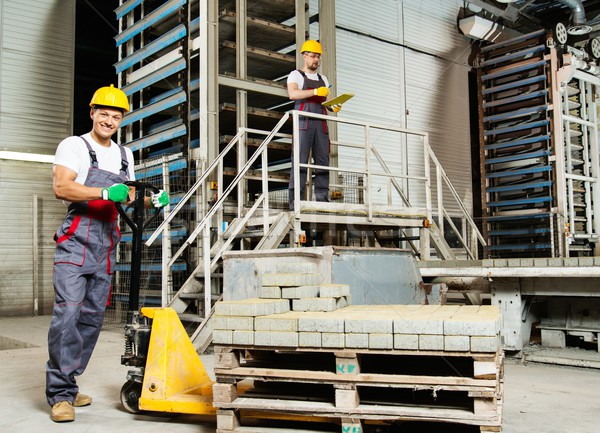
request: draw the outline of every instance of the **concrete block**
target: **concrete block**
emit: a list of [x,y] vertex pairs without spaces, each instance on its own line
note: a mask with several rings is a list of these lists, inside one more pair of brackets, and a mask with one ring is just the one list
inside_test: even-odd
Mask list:
[[444,321],[444,335],[480,336],[496,336],[500,330],[499,317],[494,315],[490,316],[482,315],[467,315],[461,316],[457,315],[452,318]]
[[229,330],[213,330],[213,343],[216,344],[220,344],[229,345],[233,344],[233,331]]
[[277,286],[284,287],[317,285],[321,282],[322,276],[318,274],[305,274],[301,273],[285,274],[262,274],[262,286]]
[[246,316],[241,317],[231,316],[214,316],[212,320],[213,330],[245,330],[250,331],[254,330],[254,318]]
[[411,350],[419,350],[419,336],[412,334],[393,334],[394,342],[394,349]]
[[328,318],[325,314],[313,317],[298,317],[298,330],[301,332],[316,332],[339,333],[344,333],[344,318]]
[[369,347],[369,334],[363,333],[356,333],[354,334],[345,334],[345,347],[347,348],[360,349],[364,349]]
[[318,297],[320,292],[320,286],[313,285],[313,286],[286,287],[281,290],[281,298],[292,299],[311,298]]
[[219,409],[218,408],[216,418],[217,430],[229,431],[233,431],[237,429],[241,425],[240,420],[236,411]]
[[343,284],[322,284],[318,287],[320,287],[320,297],[330,297],[339,298],[345,296],[350,295],[350,289],[349,285]]
[[389,350],[393,349],[393,336],[391,333],[383,334],[373,333],[369,335],[369,349],[384,349]]
[[519,267],[521,266],[521,262],[520,259],[507,259],[507,266],[511,268]]
[[[230,314],[228,315],[237,316],[249,316],[254,317],[282,313],[290,311],[289,301],[282,299],[269,299],[251,298],[251,299],[232,301],[221,301],[225,304],[229,304]],[[216,311],[216,307],[219,303],[215,304],[215,313]]]
[[273,315],[269,316],[263,316],[254,318],[255,324],[254,330],[259,331],[273,331],[298,332],[298,317],[277,317],[280,316],[286,316],[284,315]]
[[282,289],[278,286],[262,286],[259,290],[259,298],[270,299],[280,299],[282,294]]
[[393,319],[378,319],[374,316],[371,318],[365,318],[366,314],[363,318],[347,318],[345,321],[345,333],[377,333],[382,334],[387,333],[392,334],[393,330]]
[[315,298],[292,299],[292,311],[304,311],[319,312],[336,311],[336,302],[335,298]]
[[433,318],[426,316],[415,317],[409,316],[405,318],[393,320],[393,330],[394,334],[417,334],[440,335],[444,334],[444,323],[443,318]]
[[298,332],[286,332],[264,331],[255,331],[254,342],[255,346],[274,346],[278,347],[280,346],[287,347],[298,347]]
[[360,373],[360,365],[356,356],[351,356],[347,357],[341,356],[336,356],[336,375],[355,375]]
[[345,343],[345,335],[338,333],[322,333],[322,340],[321,347],[326,348],[343,348]]
[[548,266],[551,267],[562,267],[564,263],[562,258],[548,258]]
[[595,266],[594,265],[594,257],[578,257],[578,266],[583,267]]
[[219,383],[214,383],[212,387],[213,393],[213,401],[217,403],[230,403],[234,401],[238,396],[237,391],[237,387],[235,384]]
[[363,433],[364,429],[361,420],[357,418],[356,419],[350,418],[342,418],[342,424],[341,429],[342,433]]
[[419,350],[423,350],[442,351],[444,350],[444,335],[419,335]]
[[299,338],[298,343],[299,341],[299,347],[311,347],[320,348],[322,345],[321,332],[299,332],[298,334]]
[[290,260],[286,259],[285,261],[280,261],[276,266],[276,272],[279,274],[304,274],[317,273],[318,268],[316,263],[302,261],[298,261]]
[[215,310],[214,317],[219,316],[231,316],[231,304],[225,301],[219,301],[214,304]]
[[350,409],[355,408],[359,406],[360,401],[357,390],[345,389],[335,389],[335,404],[336,408]]
[[447,351],[466,352],[470,350],[470,336],[444,336],[444,350]]
[[564,331],[560,330],[551,330],[541,328],[541,336],[542,346],[547,347],[562,348],[566,348],[566,335]]
[[349,304],[346,296],[339,298],[333,298],[336,299],[336,309],[339,309],[347,307]]
[[533,267],[534,265],[534,259],[530,258],[523,258],[525,259],[520,259],[520,266],[523,267]]
[[250,331],[234,330],[233,333],[233,344],[238,345],[254,345],[254,331]]
[[496,267],[506,267],[508,266],[508,262],[507,259],[493,259],[494,263],[493,266]]
[[470,348],[471,352],[475,352],[480,353],[480,352],[489,353],[496,353],[501,345],[499,336],[493,337],[482,337],[474,336],[470,338]]

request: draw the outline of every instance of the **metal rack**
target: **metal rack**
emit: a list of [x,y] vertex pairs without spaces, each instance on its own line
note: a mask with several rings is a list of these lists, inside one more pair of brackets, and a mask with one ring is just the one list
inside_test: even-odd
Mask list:
[[[482,48],[478,64],[480,131],[480,153],[483,231],[488,243],[485,253],[489,258],[510,257],[565,257],[571,255],[593,255],[598,233],[597,222],[593,221],[593,192],[597,191],[598,151],[596,105],[592,83],[599,79],[563,63],[568,47],[557,47],[543,29],[520,37]],[[579,78],[565,74],[566,67]]]

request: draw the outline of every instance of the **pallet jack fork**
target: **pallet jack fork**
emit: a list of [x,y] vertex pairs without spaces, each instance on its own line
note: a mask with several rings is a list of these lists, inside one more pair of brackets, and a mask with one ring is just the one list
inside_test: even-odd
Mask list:
[[[142,315],[152,321],[146,364],[143,368],[143,379],[138,404],[138,411],[149,411],[168,412],[209,415],[216,415],[216,410],[213,406],[212,380],[207,373],[202,362],[186,332],[176,312],[171,308],[156,308],[146,307],[141,309]],[[132,398],[128,393],[127,398]]]
[[125,183],[136,188],[136,197],[133,204],[133,219],[119,204],[117,208],[120,215],[133,232],[129,305],[125,330],[125,352],[121,359],[121,364],[133,367],[128,371],[126,383],[122,387],[120,397],[124,408],[131,413],[146,411],[169,412],[208,415],[216,415],[216,410],[213,406],[212,382],[205,369],[175,310],[171,308],[158,308],[144,307],[139,311],[139,291],[141,264],[142,235],[145,228],[159,214],[157,210],[144,222],[144,200],[146,191],[158,192],[158,188],[146,183],[134,181]]

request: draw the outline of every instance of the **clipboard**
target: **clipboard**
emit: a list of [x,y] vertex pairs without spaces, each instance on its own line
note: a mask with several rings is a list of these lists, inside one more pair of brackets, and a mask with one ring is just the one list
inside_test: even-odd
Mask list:
[[332,99],[322,103],[321,105],[326,107],[330,107],[336,105],[341,105],[356,95],[352,94],[354,93],[344,93]]

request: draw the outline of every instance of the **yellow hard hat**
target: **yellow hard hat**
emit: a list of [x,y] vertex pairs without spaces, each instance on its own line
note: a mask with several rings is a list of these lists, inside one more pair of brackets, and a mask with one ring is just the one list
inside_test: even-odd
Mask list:
[[314,40],[306,40],[302,45],[300,53],[309,52],[315,53],[319,54],[322,54],[322,47],[320,43]]
[[130,111],[129,102],[127,96],[122,90],[115,88],[113,84],[108,87],[100,87],[94,94],[89,105],[92,107],[99,105],[121,109],[125,112]]

